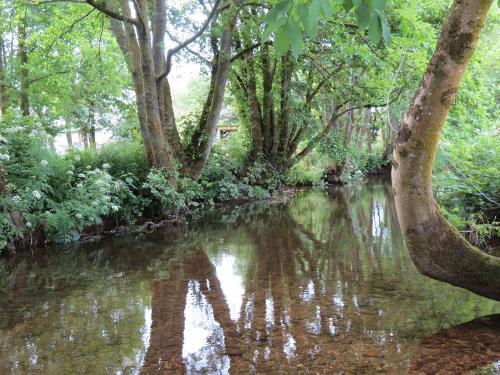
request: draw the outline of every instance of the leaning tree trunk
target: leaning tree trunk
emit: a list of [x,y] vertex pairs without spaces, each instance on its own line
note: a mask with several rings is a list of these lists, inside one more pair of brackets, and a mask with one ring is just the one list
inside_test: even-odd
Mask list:
[[464,73],[475,48],[492,0],[455,0],[443,27],[437,47],[410,107],[405,116],[396,141],[392,174],[397,213],[410,254],[416,266],[422,273],[435,279],[467,289],[485,297],[500,300],[500,259],[489,255],[470,245],[442,216],[432,195],[431,183],[432,169],[440,134]]

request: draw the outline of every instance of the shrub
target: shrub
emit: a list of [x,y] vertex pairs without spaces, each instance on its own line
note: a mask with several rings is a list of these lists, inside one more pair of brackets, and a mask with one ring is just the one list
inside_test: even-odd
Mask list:
[[121,178],[121,176],[130,174],[134,176],[139,180],[144,181],[149,170],[145,154],[143,145],[137,142],[115,142],[104,145],[99,151],[89,151],[69,150],[65,158],[71,160],[74,165],[77,172],[80,172],[89,166],[93,169],[100,168],[105,164],[110,165],[108,170],[111,175],[117,178]]
[[151,196],[153,202],[161,206],[165,210],[177,210],[186,207],[185,197],[174,188],[169,181],[169,178],[173,177],[171,174],[163,169],[152,169],[147,176],[145,181],[142,186],[146,193]]

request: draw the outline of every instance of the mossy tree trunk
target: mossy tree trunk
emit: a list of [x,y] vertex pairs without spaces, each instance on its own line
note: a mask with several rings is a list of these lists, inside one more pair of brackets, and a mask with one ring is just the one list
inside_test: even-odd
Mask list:
[[[155,0],[150,2],[141,0],[131,3],[126,0],[121,0],[118,11],[92,0],[86,0],[86,3],[109,16],[111,29],[124,56],[133,79],[139,122],[148,162],[153,167],[160,167],[173,172],[178,165],[182,166],[182,171],[195,179],[199,177],[210,155],[214,143],[223,102],[225,89],[230,63],[234,28],[238,18],[239,10],[230,0],[216,0],[205,22],[198,31],[175,47],[166,51],[165,38],[167,31],[167,0]],[[173,56],[199,38],[208,27],[211,33],[210,42],[214,56],[211,62],[212,76],[210,87],[199,122],[187,147],[182,149],[179,133],[177,128],[168,76],[171,70]],[[171,177],[171,181],[175,186],[175,179]]]
[[404,117],[395,145],[392,178],[398,216],[410,254],[416,266],[422,273],[435,279],[455,285],[492,299],[500,300],[500,259],[489,255],[470,245],[442,216],[432,194],[431,183],[432,169],[440,134],[456,94],[458,87],[475,48],[492,0],[455,0],[444,24],[436,49],[410,107]]

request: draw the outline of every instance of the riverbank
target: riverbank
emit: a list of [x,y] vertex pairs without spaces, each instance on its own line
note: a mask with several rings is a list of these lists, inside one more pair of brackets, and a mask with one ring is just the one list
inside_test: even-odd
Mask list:
[[[279,188],[269,197],[251,198],[243,196],[223,202],[220,202],[195,208],[186,207],[182,209],[172,210],[160,210],[148,209],[149,215],[142,216],[133,223],[127,224],[119,224],[111,218],[105,218],[97,225],[90,225],[84,228],[79,234],[79,238],[71,243],[75,245],[98,242],[106,238],[151,233],[160,229],[174,229],[178,230],[181,227],[187,228],[190,222],[198,218],[208,210],[215,208],[219,209],[223,207],[236,207],[254,202],[267,205],[271,205],[284,203],[290,198],[294,196],[298,191],[310,188],[305,186],[283,186]],[[55,243],[47,242],[43,234],[42,228],[37,228],[37,230],[29,233],[29,240],[20,242],[14,251],[8,251],[0,253],[0,257],[10,257],[22,254],[27,251],[44,248]]]

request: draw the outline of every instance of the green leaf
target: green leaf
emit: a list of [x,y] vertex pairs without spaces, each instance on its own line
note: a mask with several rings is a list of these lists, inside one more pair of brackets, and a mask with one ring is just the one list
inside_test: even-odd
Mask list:
[[387,2],[384,0],[371,0],[371,2],[373,6],[374,9],[377,9],[381,11],[385,8],[385,4]]
[[283,25],[287,21],[287,17],[280,17],[280,18],[269,23],[264,31],[264,32],[261,37],[261,41],[263,42],[267,41],[271,34],[277,29]]
[[358,24],[359,29],[361,30],[365,30],[368,26],[370,22],[371,16],[371,8],[367,1],[365,0],[355,0],[354,2],[356,7],[355,12]]
[[380,41],[382,32],[382,28],[381,21],[378,14],[374,11],[371,16],[370,25],[369,23],[368,30],[368,36],[371,42],[375,44],[376,44]]
[[308,8],[305,4],[301,3],[299,5],[298,3],[296,9],[300,20],[302,25],[304,28],[305,32],[309,35],[312,33],[312,29],[309,18],[309,13]]
[[316,34],[318,30],[319,17],[320,13],[320,0],[312,0],[310,5],[309,8],[309,16],[310,32],[308,32],[309,37],[314,37]]
[[352,9],[354,5],[352,0],[343,0],[343,4],[342,4],[345,10],[348,11]]
[[291,5],[292,5],[292,1],[290,0],[283,0],[272,7],[270,11],[264,16],[263,21],[264,23],[268,24],[274,20],[277,20],[282,14],[283,13],[287,12]]
[[288,51],[290,44],[290,38],[288,32],[288,28],[285,26],[281,26],[276,32],[275,38],[274,41],[274,45],[276,52],[278,56],[282,56]]
[[392,41],[392,37],[389,24],[388,23],[386,18],[383,13],[377,9],[373,12],[377,13],[378,16],[380,20],[382,28],[382,35],[386,46],[390,45],[391,41]]
[[287,28],[290,40],[291,47],[293,55],[297,58],[300,54],[304,48],[303,37],[299,24],[294,20],[290,19],[287,24]]
[[333,10],[330,3],[330,0],[322,0],[320,1],[323,14],[327,17],[331,17],[333,14]]

